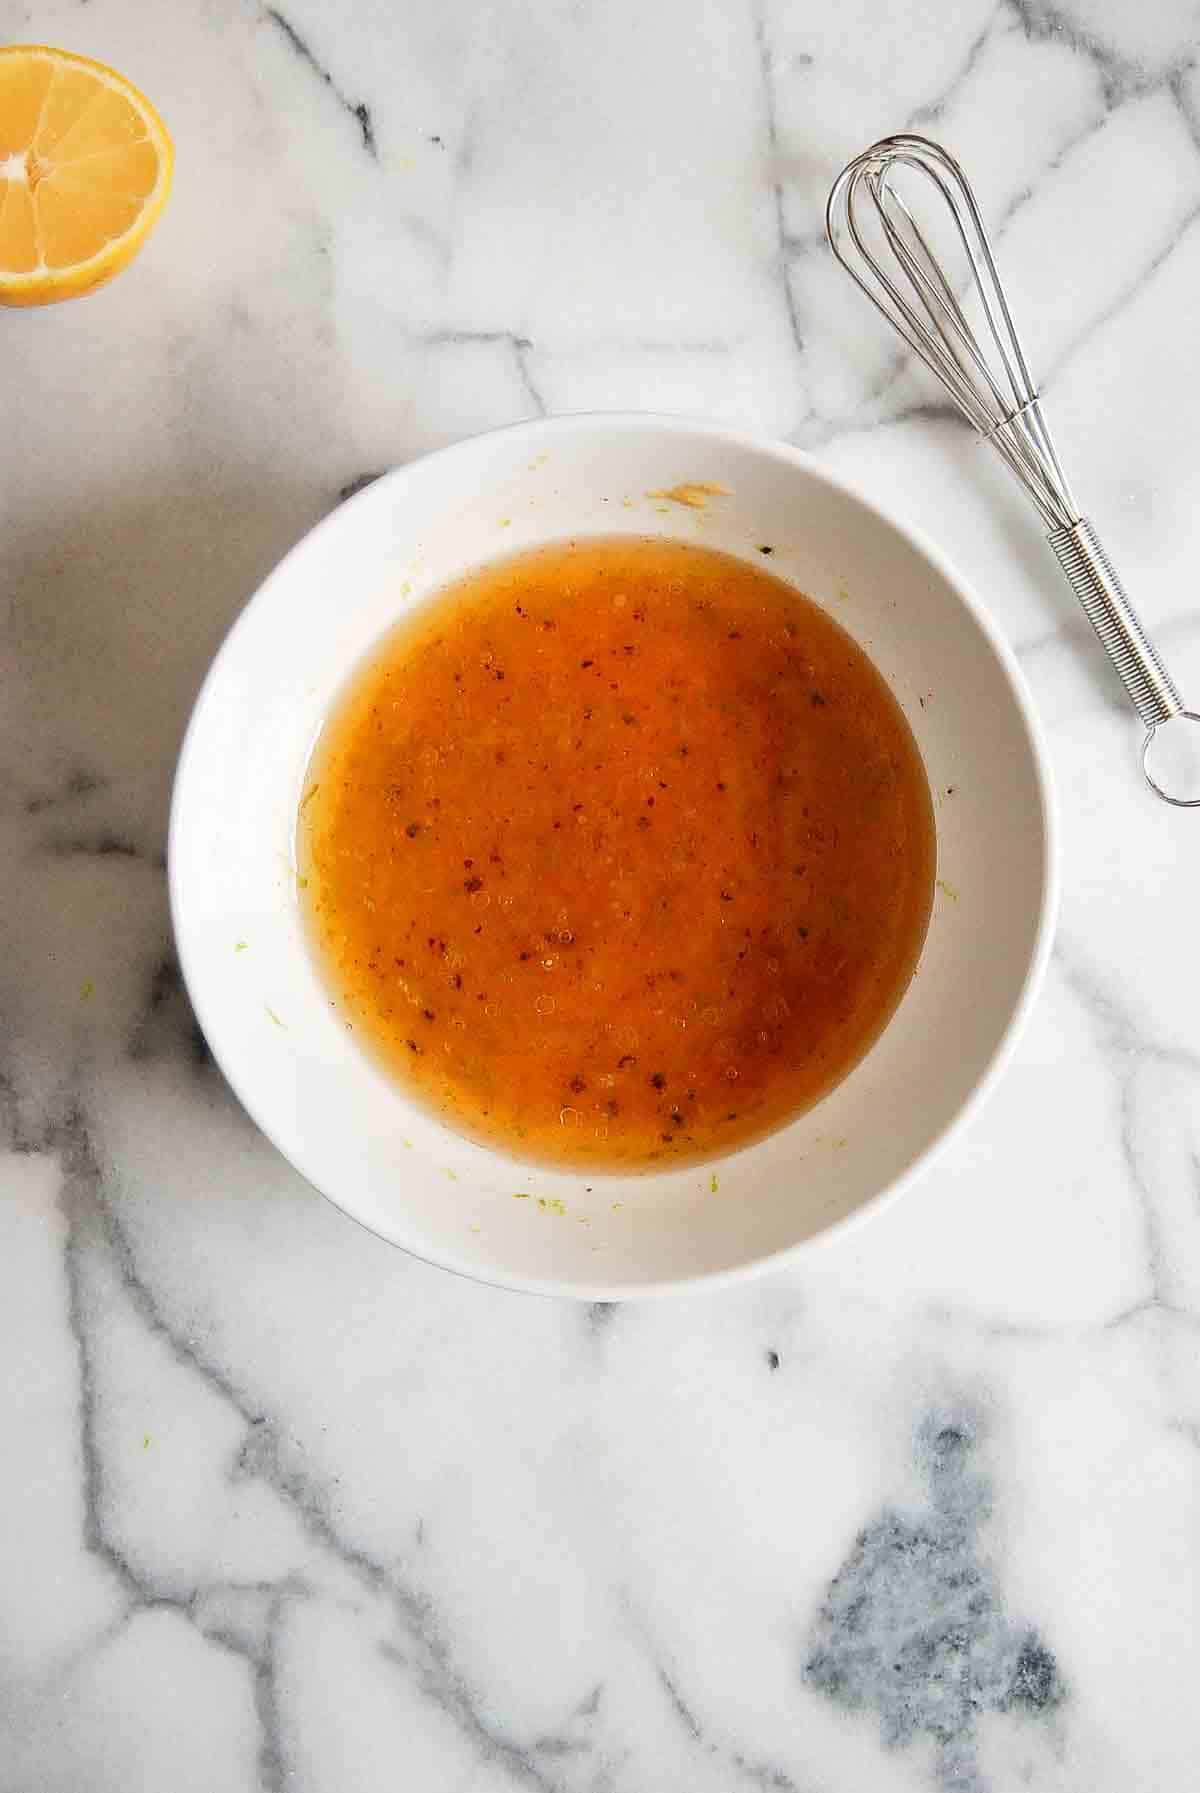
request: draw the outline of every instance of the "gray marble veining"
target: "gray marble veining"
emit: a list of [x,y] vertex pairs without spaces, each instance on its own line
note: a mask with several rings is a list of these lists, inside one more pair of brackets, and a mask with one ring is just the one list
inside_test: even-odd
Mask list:
[[[1172,1793],[1193,1783],[1200,1740],[1200,1027],[1194,945],[1200,834],[1144,794],[1128,715],[1023,506],[853,294],[823,248],[820,208],[837,167],[876,135],[910,125],[942,135],[972,170],[1076,480],[1187,689],[1200,689],[1200,338],[1189,326],[1200,269],[1200,24],[1190,0],[964,0],[548,4],[178,4],[55,0],[0,8],[6,38],[56,41],[124,68],[161,106],[179,150],[174,197],[136,268],[86,302],[8,316],[0,343],[0,640],[0,1312],[7,1370],[0,1387],[0,1793],[153,1788],[605,1793],[955,1789],[963,1793]],[[284,1166],[225,1091],[180,988],[163,889],[167,799],[180,734],[205,666],[247,594],[300,532],[382,470],[463,434],[519,418],[585,407],[685,410],[793,440],[927,530],[981,590],[1022,659],[1049,734],[1064,821],[1065,906],[1051,974],[1019,1053],[986,1109],[916,1193],[797,1272],[706,1300],[577,1310],[472,1287],[404,1259],[343,1221]]]

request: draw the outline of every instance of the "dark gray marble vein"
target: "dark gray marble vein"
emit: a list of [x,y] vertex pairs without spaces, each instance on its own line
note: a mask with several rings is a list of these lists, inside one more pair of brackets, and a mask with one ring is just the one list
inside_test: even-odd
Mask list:
[[502,1766],[518,1784],[536,1788],[541,1793],[565,1793],[565,1784],[535,1758],[533,1749],[524,1747],[504,1737],[491,1722],[485,1719],[480,1706],[456,1675],[449,1682],[441,1675],[429,1675],[418,1658],[409,1650],[384,1642],[378,1646],[380,1655],[415,1677],[425,1696],[468,1737],[482,1760]]
[[177,1054],[182,1042],[193,1065],[200,1070],[210,1069],[215,1063],[188,997],[178,962],[173,952],[166,950],[155,964],[150,974],[144,1005],[132,1029],[127,1048],[130,1059],[140,1062]]
[[[0,1068],[0,1139],[3,1149],[16,1155],[29,1155],[47,1150],[47,1129],[45,1121],[39,1116],[31,1116],[14,1079],[10,1073]],[[4,1018],[0,1016],[0,1038],[5,1032]]]
[[765,123],[765,142],[769,185],[775,225],[777,266],[785,312],[792,343],[797,353],[803,354],[804,347],[786,247],[787,239],[784,184],[780,170],[781,162],[773,49],[768,34],[763,0],[753,0],[752,12],[754,41],[759,63]]
[[864,1529],[831,1586],[807,1641],[803,1669],[805,1682],[850,1711],[873,1711],[878,1717],[886,1747],[899,1748],[924,1735],[933,1742],[937,1783],[955,1793],[984,1793],[989,1784],[977,1758],[977,1721],[984,1712],[1045,1717],[1063,1703],[1067,1691],[1055,1658],[1031,1626],[1012,1623],[981,1545],[980,1531],[992,1508],[989,1482],[973,1465],[981,1424],[974,1412],[958,1408],[929,1416],[919,1430],[914,1450],[928,1488],[928,1507],[915,1514],[887,1508]]
[[476,344],[500,344],[508,347],[513,356],[519,380],[536,416],[546,416],[548,407],[532,376],[529,359],[534,349],[533,341],[527,336],[513,330],[480,330],[441,329],[425,333],[419,338],[423,343],[432,346]]
[[590,1334],[594,1337],[599,1337],[611,1330],[619,1311],[619,1304],[601,1301],[592,1303],[585,1309],[585,1323]]
[[1166,87],[1184,124],[1194,148],[1200,153],[1200,110],[1189,86],[1188,75],[1194,74],[1200,55],[1193,57],[1189,62],[1171,70],[1166,79]]
[[483,1760],[500,1765],[516,1781],[548,1793],[567,1793],[567,1783],[541,1758],[557,1752],[525,1744],[505,1733],[482,1696],[457,1669],[442,1622],[429,1596],[345,1536],[334,1523],[327,1492],[314,1475],[299,1467],[285,1437],[237,1380],[195,1338],[186,1338],[168,1322],[137,1266],[129,1241],[110,1203],[82,1112],[77,1111],[43,1143],[59,1154],[63,1167],[61,1204],[67,1224],[68,1321],[77,1353],[85,1547],[107,1564],[127,1601],[127,1621],[145,1609],[169,1608],[215,1643],[247,1661],[260,1728],[260,1775],[270,1793],[277,1793],[289,1779],[275,1642],[289,1601],[308,1597],[304,1586],[293,1577],[258,1590],[269,1595],[265,1625],[255,1628],[214,1621],[214,1600],[231,1592],[222,1585],[186,1596],[160,1585],[116,1542],[111,1528],[104,1462],[98,1441],[94,1325],[87,1280],[94,1254],[106,1254],[135,1315],[181,1366],[194,1373],[236,1413],[245,1427],[244,1443],[230,1475],[262,1480],[293,1513],[308,1540],[329,1556],[367,1592],[386,1601],[403,1641],[380,1646],[382,1655],[408,1670],[426,1698],[450,1719]]
[[307,65],[332,94],[342,108],[357,123],[363,147],[372,160],[379,162],[379,154],[371,112],[365,102],[355,102],[347,96],[335,81],[331,73],[316,57],[306,41],[284,15],[277,8],[267,6],[264,10],[264,17],[274,25],[300,60]]
[[291,1778],[283,1744],[284,1730],[277,1659],[278,1637],[286,1596],[278,1591],[271,1599],[263,1644],[253,1658],[254,1678],[254,1703],[260,1731],[258,1766],[260,1783],[267,1793],[282,1793]]
[[800,1785],[787,1771],[771,1763],[753,1759],[736,1750],[722,1750],[720,1745],[708,1737],[700,1719],[685,1700],[676,1683],[660,1662],[656,1667],[657,1678],[672,1712],[693,1743],[711,1755],[722,1755],[740,1779],[769,1793],[801,1793]]
[[548,408],[539,388],[533,377],[530,365],[530,357],[533,345],[528,338],[512,335],[512,346],[519,380],[523,388],[536,416],[546,417]]
[[1006,0],[997,0],[996,6],[969,46],[959,66],[941,92],[912,112],[903,127],[905,131],[921,132],[927,127],[935,124],[944,115],[974,71],[993,34],[998,20],[1006,5]]
[[338,497],[338,502],[343,503],[368,487],[383,476],[383,470],[365,472],[355,476],[339,488]]
[[715,1738],[681,1688],[678,1675],[670,1670],[655,1648],[644,1622],[627,1594],[623,1603],[632,1626],[641,1638],[668,1708],[681,1730],[696,1749],[725,1766],[731,1783],[746,1783],[767,1793],[810,1793],[810,1783],[802,1784],[776,1762],[751,1756]]
[[74,858],[78,857],[140,859],[146,856],[134,841],[107,828],[89,832],[55,832],[36,842],[35,850],[56,858]]
[[[1143,63],[1122,54],[1095,32],[1085,27],[1069,9],[1050,0],[1003,0],[1003,4],[1010,10],[1024,34],[1032,42],[1050,42],[1064,46],[1092,63],[1100,76],[1107,108],[1112,109],[1154,85],[1161,79],[1161,71],[1149,71]],[[1182,50],[1185,58],[1189,47],[1185,41]]]
[[1141,1218],[1150,1293],[1147,1302],[1138,1304],[1138,1312],[1150,1306],[1174,1313],[1188,1312],[1176,1300],[1157,1193],[1148,1181],[1137,1149],[1139,1075],[1148,1064],[1176,1069],[1200,1080],[1200,1052],[1156,1040],[1139,1027],[1130,1011],[1079,953],[1061,934],[1054,948],[1053,959],[1067,987],[1087,1015],[1097,1045],[1118,1088],[1122,1158],[1129,1184],[1137,1199]]
[[67,775],[58,789],[28,797],[23,806],[25,815],[35,816],[45,812],[76,804],[81,800],[108,788],[110,780],[100,774],[82,766],[78,766]]

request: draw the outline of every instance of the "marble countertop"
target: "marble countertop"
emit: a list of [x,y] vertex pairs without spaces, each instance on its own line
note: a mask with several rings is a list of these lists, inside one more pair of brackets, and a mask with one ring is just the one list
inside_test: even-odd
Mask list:
[[[288,1790],[588,1793],[1172,1792],[1194,1784],[1200,1736],[1200,1129],[1199,820],[1156,803],[1139,783],[1136,728],[1020,497],[893,350],[822,247],[819,210],[836,167],[883,131],[925,127],[957,149],[973,172],[1075,478],[1186,691],[1200,692],[1200,332],[1200,24],[1192,0],[817,0],[378,2],[5,3],[3,36],[57,42],[121,66],[160,104],[179,148],[174,198],[137,267],[87,301],[5,318],[1,334],[0,1113],[6,1150],[0,1194],[0,1793]],[[792,439],[931,532],[985,595],[1023,663],[1049,733],[1066,837],[1062,924],[1049,978],[1015,1060],[983,1114],[911,1197],[798,1270],[709,1298],[588,1310],[468,1286],[373,1241],[302,1184],[255,1132],[208,1061],[180,988],[165,906],[163,851],[172,766],[191,697],[228,622],[278,555],[362,477],[494,423],[586,407],[682,410]]]

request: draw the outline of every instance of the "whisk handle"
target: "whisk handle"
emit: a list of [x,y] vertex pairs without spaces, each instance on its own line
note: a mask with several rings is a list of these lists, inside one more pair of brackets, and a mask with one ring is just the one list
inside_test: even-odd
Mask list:
[[1150,730],[1184,712],[1184,705],[1153,644],[1129,602],[1121,582],[1089,520],[1083,518],[1071,525],[1051,532],[1048,539],[1075,594],[1121,680],[1137,714]]

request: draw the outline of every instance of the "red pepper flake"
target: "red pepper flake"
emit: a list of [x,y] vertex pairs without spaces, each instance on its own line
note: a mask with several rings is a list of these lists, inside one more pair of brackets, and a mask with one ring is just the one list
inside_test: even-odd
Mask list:
[[464,881],[463,890],[468,894],[473,894],[479,891],[483,886],[483,881],[480,876],[476,875]]

